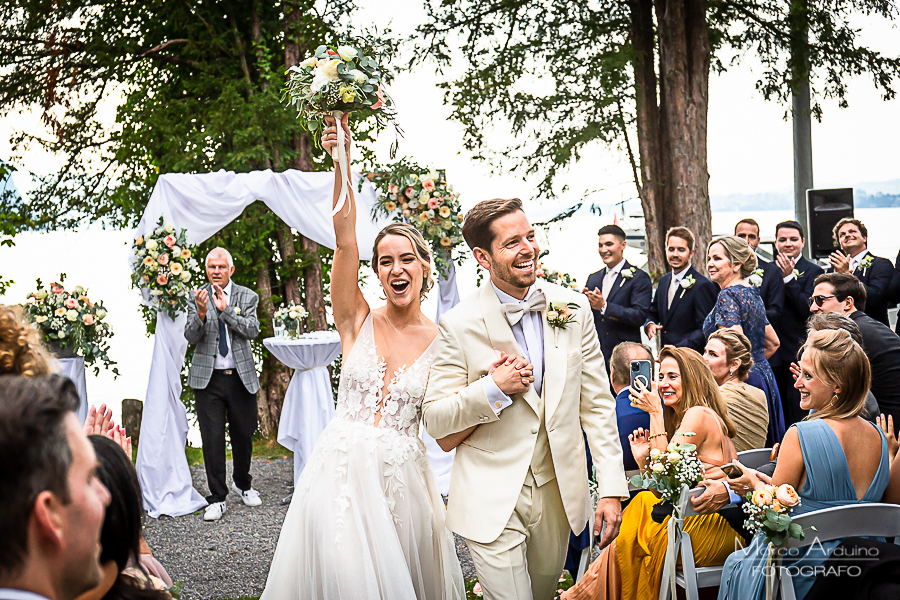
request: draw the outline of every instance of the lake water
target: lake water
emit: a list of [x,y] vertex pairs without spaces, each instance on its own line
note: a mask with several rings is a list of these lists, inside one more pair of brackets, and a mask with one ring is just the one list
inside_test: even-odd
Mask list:
[[[122,375],[116,380],[105,370],[95,377],[91,371],[87,375],[87,385],[90,402],[94,404],[107,403],[118,415],[122,398],[144,399],[154,341],[145,335],[145,328],[139,312],[139,293],[130,288],[128,257],[131,232],[91,228],[76,232],[29,233],[17,236],[15,248],[0,247],[0,274],[17,282],[0,302],[19,303],[34,289],[34,280],[39,277],[46,283],[55,279],[61,271],[67,273],[66,288],[81,285],[89,289],[91,298],[102,299],[109,312],[108,319],[114,330],[110,355],[115,360]],[[542,261],[545,267],[570,273],[580,283],[585,282],[588,275],[602,267],[596,248],[596,232],[601,226],[611,222],[611,215],[598,216],[581,211],[571,218],[541,234],[541,247],[551,251]],[[857,209],[856,214],[869,228],[869,246],[873,253],[894,260],[900,245],[900,209],[895,208]],[[760,211],[756,212],[719,212],[713,214],[713,231],[718,234],[732,233],[735,222],[744,217],[752,217],[760,223],[764,239],[773,238],[776,223],[793,218],[793,211]],[[474,260],[468,259],[458,271],[458,286],[462,297],[475,292],[476,270]],[[383,304],[373,286],[377,284],[374,277],[369,277],[365,294],[372,306]],[[638,250],[629,247],[626,256],[630,261],[644,263]],[[426,300],[424,307],[426,314],[435,315],[436,302],[431,298]],[[195,444],[199,443],[198,432],[192,431],[190,438]],[[535,209],[532,213],[554,214],[552,210]]]

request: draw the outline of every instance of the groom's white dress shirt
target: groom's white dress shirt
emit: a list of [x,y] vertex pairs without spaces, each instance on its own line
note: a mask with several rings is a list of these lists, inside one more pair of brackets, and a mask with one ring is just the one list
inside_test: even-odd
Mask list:
[[[533,384],[536,392],[540,395],[542,388],[544,366],[543,353],[543,325],[542,321],[543,313],[539,311],[527,311],[519,322],[510,326],[516,341],[534,367],[533,373],[535,380]],[[498,387],[490,373],[483,378],[484,391],[495,413],[499,415],[503,409],[512,404],[512,399]],[[525,304],[536,289],[534,285],[530,287],[524,299],[520,300],[502,291],[491,281],[493,289],[502,304],[517,303]]]
[[0,588],[0,600],[48,600],[46,597],[36,593],[24,590],[9,588]]

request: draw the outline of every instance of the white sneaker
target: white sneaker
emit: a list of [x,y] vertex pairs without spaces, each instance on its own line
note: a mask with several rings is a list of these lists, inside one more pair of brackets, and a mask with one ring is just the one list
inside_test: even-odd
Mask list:
[[234,482],[232,485],[232,490],[240,496],[241,496],[243,503],[247,506],[253,507],[260,506],[262,502],[257,491],[252,488],[245,491],[240,490]]
[[221,519],[226,510],[226,504],[223,500],[222,502],[212,503],[207,506],[204,515],[204,521],[216,521]]

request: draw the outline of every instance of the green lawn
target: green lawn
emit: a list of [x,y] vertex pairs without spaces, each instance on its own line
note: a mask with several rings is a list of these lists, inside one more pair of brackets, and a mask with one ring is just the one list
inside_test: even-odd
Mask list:
[[[253,458],[273,458],[288,457],[292,456],[292,452],[277,443],[275,433],[267,437],[254,436],[253,449]],[[203,464],[202,448],[195,447],[188,445],[185,450],[185,452],[189,465]],[[232,454],[230,446],[226,448],[226,460],[232,460]]]

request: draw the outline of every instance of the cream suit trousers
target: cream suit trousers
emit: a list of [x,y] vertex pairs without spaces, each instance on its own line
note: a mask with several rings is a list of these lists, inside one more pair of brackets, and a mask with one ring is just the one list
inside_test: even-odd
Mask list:
[[497,540],[484,544],[466,539],[486,600],[551,600],[558,588],[558,581],[563,569],[570,531],[556,478],[537,488],[530,470],[527,479],[520,492],[513,513]]

